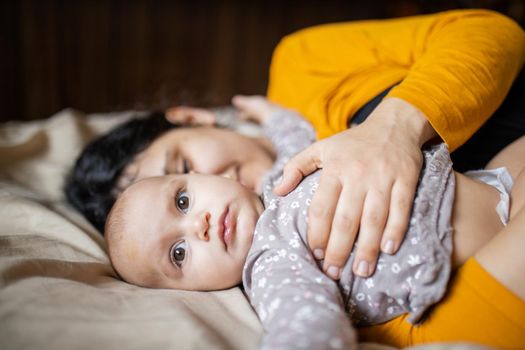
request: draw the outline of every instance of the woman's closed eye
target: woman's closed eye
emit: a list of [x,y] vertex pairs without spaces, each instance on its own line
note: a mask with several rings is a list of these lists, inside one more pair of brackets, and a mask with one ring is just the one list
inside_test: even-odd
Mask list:
[[170,253],[170,259],[174,265],[179,266],[177,267],[181,268],[183,264],[186,257],[187,249],[187,244],[185,240],[179,242],[172,246]]
[[163,169],[162,175],[177,174],[189,174],[192,170],[191,162],[185,158],[180,155],[175,157],[171,152],[167,151],[165,158],[165,163]]
[[188,160],[183,158],[182,161],[182,172],[183,174],[187,174],[191,172],[191,167]]

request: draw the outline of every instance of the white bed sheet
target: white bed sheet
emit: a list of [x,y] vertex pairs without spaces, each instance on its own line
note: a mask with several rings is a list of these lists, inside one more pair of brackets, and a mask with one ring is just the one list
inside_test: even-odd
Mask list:
[[[95,135],[105,131],[135,114],[130,112],[89,115],[68,108],[45,120],[21,123],[8,123],[0,126],[0,349],[256,349],[263,328],[239,288],[210,293],[146,289],[130,285],[119,280],[109,263],[103,238],[85,219],[66,203],[62,190],[64,178],[82,147]],[[438,344],[417,349],[478,349],[479,347],[457,344]],[[370,344],[361,344],[360,349],[376,350],[393,348]]]

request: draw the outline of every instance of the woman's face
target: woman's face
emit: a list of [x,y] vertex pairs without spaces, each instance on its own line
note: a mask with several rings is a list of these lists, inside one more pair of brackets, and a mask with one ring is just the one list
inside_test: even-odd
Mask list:
[[230,130],[207,126],[201,127],[186,127],[174,129],[162,135],[135,157],[133,161],[126,167],[117,183],[117,188],[121,191],[133,183],[144,178],[169,174],[176,174],[195,173],[226,176],[238,182],[257,193],[261,193],[261,178],[272,166],[275,159],[275,154],[271,147],[263,140],[245,136]]

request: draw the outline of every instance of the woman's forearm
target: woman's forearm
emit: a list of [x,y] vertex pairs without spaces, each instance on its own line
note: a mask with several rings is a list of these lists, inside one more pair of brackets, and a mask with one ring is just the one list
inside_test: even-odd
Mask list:
[[421,147],[429,141],[438,136],[438,135],[426,117],[419,109],[402,99],[390,97],[383,100],[376,108],[369,118],[369,122],[377,122],[396,129],[403,130],[407,137],[412,143]]
[[284,38],[275,50],[271,65],[268,95],[271,100],[298,111],[313,124],[320,138],[324,138],[346,129],[348,120],[366,103],[390,86],[398,83],[386,96],[400,98],[418,108],[449,147],[452,152],[468,139],[489,117],[503,100],[525,60],[525,33],[514,21],[496,12],[484,10],[459,10],[435,14],[378,21],[361,21],[324,25],[306,29]]
[[451,152],[467,141],[476,130],[487,120],[503,101],[515,78],[522,68],[525,58],[525,32],[511,19],[495,12],[480,10],[471,11],[452,11],[437,18],[428,30],[425,48],[415,59],[403,81],[392,89],[387,96],[402,98],[423,112],[436,131],[447,144]]

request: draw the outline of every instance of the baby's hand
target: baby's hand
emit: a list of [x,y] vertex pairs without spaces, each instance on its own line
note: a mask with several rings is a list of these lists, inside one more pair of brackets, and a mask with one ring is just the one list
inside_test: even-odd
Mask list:
[[274,113],[280,108],[276,105],[270,102],[263,96],[256,95],[254,96],[249,96],[237,95],[232,98],[232,102],[233,106],[237,108],[239,118],[245,120],[251,120],[259,124],[261,124]]
[[166,119],[172,123],[191,125],[195,126],[202,125],[214,125],[216,118],[214,113],[209,110],[205,109],[186,106],[175,106],[167,109],[165,113]]

